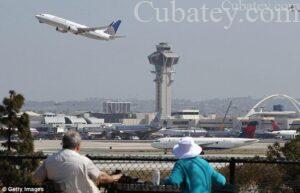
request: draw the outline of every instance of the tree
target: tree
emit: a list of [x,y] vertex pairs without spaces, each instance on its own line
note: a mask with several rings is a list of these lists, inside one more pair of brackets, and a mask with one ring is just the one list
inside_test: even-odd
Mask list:
[[[20,113],[25,100],[25,98],[20,94],[18,94],[14,91],[9,91],[9,96],[3,99],[3,103],[0,107],[0,137],[7,140],[0,145],[5,149],[0,151],[0,154],[5,155],[15,155],[22,154],[33,155],[34,151],[33,138],[30,131],[29,126],[29,116],[25,113]],[[10,184],[8,185],[26,184],[30,183],[30,174],[38,163],[28,160],[22,160],[20,163],[16,160],[0,160],[0,184]]]
[[[300,135],[297,135],[295,138],[285,143],[284,147],[280,147],[279,143],[274,143],[273,146],[269,146],[269,151],[268,149],[267,157],[270,159],[279,159],[296,160],[300,160]],[[282,166],[276,166],[283,169],[284,177],[285,181],[289,182],[292,187],[294,187],[295,191],[296,192],[300,192],[300,186],[299,188],[300,180],[300,165],[284,165]],[[300,131],[299,127],[298,132]]]
[[[254,163],[245,163],[241,164],[236,164],[235,173],[236,179],[235,177],[235,182],[240,192],[246,192],[269,193],[290,193],[291,191],[286,190],[282,190],[281,187],[283,183],[283,173],[281,168],[276,167],[272,164]],[[230,167],[225,167],[220,170],[225,176],[229,176],[230,171]],[[261,159],[258,157],[253,157],[254,160]]]
[[[300,192],[300,165],[292,164],[293,165],[285,164],[249,164],[245,163],[236,165],[236,171],[235,169],[236,179],[236,184],[238,185],[240,192],[247,192],[252,189],[256,192],[267,193],[281,193]],[[300,160],[300,136],[298,135],[293,139],[285,143],[285,144],[282,148],[279,143],[275,142],[273,145],[268,147],[268,150],[266,155],[268,160]],[[224,167],[219,171],[229,177],[229,167]],[[258,157],[253,159],[259,159]]]

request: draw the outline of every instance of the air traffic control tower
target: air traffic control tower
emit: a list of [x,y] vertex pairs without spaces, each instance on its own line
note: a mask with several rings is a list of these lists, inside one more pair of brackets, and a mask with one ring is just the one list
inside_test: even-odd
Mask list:
[[171,51],[171,47],[166,43],[158,43],[160,44],[156,46],[157,51],[148,56],[148,57],[150,64],[154,65],[154,70],[151,72],[155,74],[155,78],[154,81],[156,85],[156,111],[158,114],[158,118],[160,118],[160,120],[165,120],[171,118],[171,104],[172,100],[171,93],[171,88],[173,81],[172,76],[175,71],[174,70],[174,65],[178,63],[179,59],[179,56]]

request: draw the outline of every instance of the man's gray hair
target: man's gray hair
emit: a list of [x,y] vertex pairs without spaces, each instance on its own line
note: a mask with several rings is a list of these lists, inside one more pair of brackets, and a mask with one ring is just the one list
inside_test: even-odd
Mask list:
[[65,149],[74,149],[78,146],[80,145],[81,139],[81,138],[78,132],[72,131],[68,131],[68,133],[67,131],[63,137],[62,142],[64,150]]

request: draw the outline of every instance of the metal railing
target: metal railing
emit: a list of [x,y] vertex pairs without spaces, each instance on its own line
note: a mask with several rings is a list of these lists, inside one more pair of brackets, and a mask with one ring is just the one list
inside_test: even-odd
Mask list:
[[[300,170],[300,160],[269,160],[265,158],[237,158],[233,157],[229,158],[211,157],[204,157],[212,166],[226,176],[227,180],[230,185],[238,187],[239,192],[272,192],[276,189],[277,192],[286,192],[286,193],[299,191],[300,187],[299,176],[297,180],[295,172]],[[153,170],[159,170],[161,174],[161,178],[167,177],[171,172],[176,160],[174,157],[158,156],[132,156],[128,155],[116,156],[115,155],[109,156],[99,156],[85,155],[88,157],[98,166],[100,170],[110,173],[114,173],[116,170],[120,170],[128,175],[137,177],[143,181],[150,181]],[[21,165],[23,160],[41,161],[47,158],[47,156],[38,156],[20,155],[16,156],[12,155],[8,156],[0,155],[0,160],[7,160],[13,162],[14,164]]]

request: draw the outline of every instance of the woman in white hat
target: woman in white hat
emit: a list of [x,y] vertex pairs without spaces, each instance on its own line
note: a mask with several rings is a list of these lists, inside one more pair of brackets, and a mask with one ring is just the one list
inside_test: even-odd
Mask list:
[[199,156],[202,151],[202,148],[194,142],[193,138],[189,137],[185,137],[180,140],[178,144],[173,147],[173,153],[175,157],[179,159],[175,164],[171,174],[169,178],[164,181],[164,184],[168,184],[180,186],[182,188],[182,192],[187,193],[210,193],[211,191],[212,184],[216,183],[219,185],[223,186],[226,184],[226,180],[224,176],[212,168],[207,161],[206,161]]

